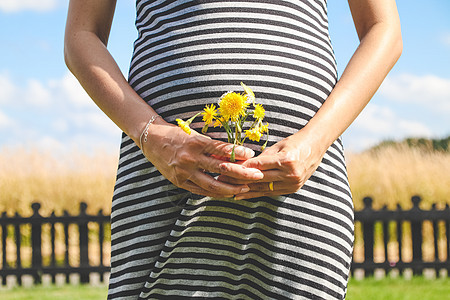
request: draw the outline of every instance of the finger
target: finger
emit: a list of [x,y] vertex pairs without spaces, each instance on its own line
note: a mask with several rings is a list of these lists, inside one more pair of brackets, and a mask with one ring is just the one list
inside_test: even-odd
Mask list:
[[215,179],[209,175],[202,172],[196,172],[190,180],[201,188],[207,191],[215,194],[226,195],[232,195],[244,193],[248,192],[251,189],[246,185],[235,185],[222,182]]
[[223,161],[211,156],[204,156],[199,159],[198,167],[202,169],[215,173],[225,174],[231,177],[244,180],[258,180],[263,178],[264,176],[260,170],[252,168],[248,168],[240,164],[228,163],[223,162]]
[[264,182],[252,183],[246,184],[250,187],[250,192],[259,191],[284,191],[288,190],[291,192],[295,192],[300,188],[299,184],[295,182],[292,180],[286,180],[282,181],[276,181]]
[[259,170],[255,168],[248,168],[243,165],[236,164],[223,162],[223,163],[219,164],[219,169],[221,174],[241,180],[260,180],[264,178],[264,173]]
[[226,195],[214,193],[211,192],[203,189],[196,184],[191,181],[187,181],[182,187],[182,188],[187,190],[195,194],[199,195],[212,197],[217,198],[231,198],[235,196],[233,195]]
[[231,177],[224,175],[219,175],[217,179],[219,181],[231,184],[242,184],[247,185],[250,183],[254,183],[255,181],[253,180],[249,180],[239,179]]
[[234,146],[235,160],[246,160],[250,158],[254,157],[255,153],[252,149],[242,146],[237,146],[232,144],[226,143],[217,140],[213,140],[206,145],[205,151],[206,153],[216,155],[216,156],[230,158]]
[[[215,158],[224,162],[230,162],[230,157],[214,155],[215,154],[212,154],[209,156]],[[240,160],[236,159],[236,161],[232,163],[235,164],[242,164],[246,161],[244,160]]]
[[252,183],[261,182],[267,183],[277,181],[284,181],[289,180],[287,174],[283,171],[275,169],[276,170],[269,170],[261,171],[263,175],[263,177],[264,178],[252,180],[254,179],[242,179],[236,178],[223,174],[222,174],[216,179],[218,180],[232,184],[247,184],[247,185]]
[[249,168],[255,168],[261,170],[279,169],[282,165],[280,160],[278,156],[274,155],[260,155],[260,156],[253,158],[247,160],[247,161],[243,162],[243,165]]

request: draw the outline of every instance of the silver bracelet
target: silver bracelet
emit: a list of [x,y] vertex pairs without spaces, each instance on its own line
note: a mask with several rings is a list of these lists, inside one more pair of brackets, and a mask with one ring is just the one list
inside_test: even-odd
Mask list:
[[153,115],[148,122],[140,136],[139,141],[141,150],[143,145],[142,141],[142,137],[144,137],[144,143],[147,142],[148,132],[149,126],[161,115]]

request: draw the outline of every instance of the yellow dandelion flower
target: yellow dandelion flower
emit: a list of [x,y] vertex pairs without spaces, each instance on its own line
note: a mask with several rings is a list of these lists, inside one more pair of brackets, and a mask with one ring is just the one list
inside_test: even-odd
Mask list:
[[205,125],[207,125],[211,124],[214,120],[216,118],[217,114],[216,106],[213,104],[209,105],[211,106],[206,105],[204,109],[204,112],[202,112],[203,118],[202,118],[205,123]]
[[191,128],[189,126],[190,122],[186,122],[181,119],[176,119],[177,122],[179,127],[188,134],[190,135],[191,131]]
[[266,125],[263,125],[259,127],[259,132],[263,133],[268,132],[268,129],[269,123],[266,123]]
[[222,96],[219,102],[219,111],[222,117],[227,121],[230,119],[235,122],[238,121],[239,117],[245,115],[245,112],[249,104],[245,102],[245,98],[243,95],[233,92],[228,92]]
[[261,138],[262,134],[258,129],[259,128],[254,128],[250,130],[245,130],[245,134],[250,140],[259,142],[260,138]]
[[265,110],[261,104],[257,104],[255,105],[254,106],[254,112],[253,116],[255,119],[259,119],[262,120],[264,118],[265,114]]
[[254,103],[255,99],[255,96],[253,91],[247,86],[242,82],[240,83],[242,87],[243,87],[245,92],[247,96],[247,98],[250,102]]
[[220,126],[218,127],[222,127],[222,122],[225,120],[222,118],[218,118],[220,119],[216,119],[214,124],[212,125],[215,127]]

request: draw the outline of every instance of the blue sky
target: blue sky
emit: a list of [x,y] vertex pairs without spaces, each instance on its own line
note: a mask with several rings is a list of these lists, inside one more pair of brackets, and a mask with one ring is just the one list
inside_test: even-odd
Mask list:
[[[121,133],[110,120],[106,118],[87,96],[67,69],[63,59],[63,39],[68,0],[0,0],[0,147],[35,147],[54,152],[74,150],[88,152],[100,149],[117,152]],[[385,139],[402,139],[406,137],[444,137],[450,134],[450,17],[450,0],[398,0],[397,4],[401,18],[404,47],[402,56],[375,96],[363,112],[344,135],[345,147],[351,151],[361,151]],[[346,0],[329,0],[328,6],[331,37],[336,55],[340,75],[357,46],[358,41]],[[109,48],[122,70],[126,75],[132,51],[132,43],[136,36],[134,25],[134,0],[119,0],[110,38]]]

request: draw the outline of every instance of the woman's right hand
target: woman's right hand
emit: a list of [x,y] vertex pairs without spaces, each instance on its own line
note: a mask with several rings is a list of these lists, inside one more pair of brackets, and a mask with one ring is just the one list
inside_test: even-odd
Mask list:
[[[141,146],[144,154],[147,158],[160,172],[163,176],[177,186],[196,194],[214,197],[229,197],[249,191],[249,186],[240,184],[231,184],[219,181],[205,172],[218,173],[243,181],[263,179],[264,174],[257,169],[245,167],[239,164],[224,163],[223,158],[230,158],[233,145],[212,139],[193,130],[190,135],[177,126],[165,122],[160,119],[149,126],[148,132],[148,141]],[[240,146],[235,146],[235,160],[246,160],[254,156],[253,150]]]

